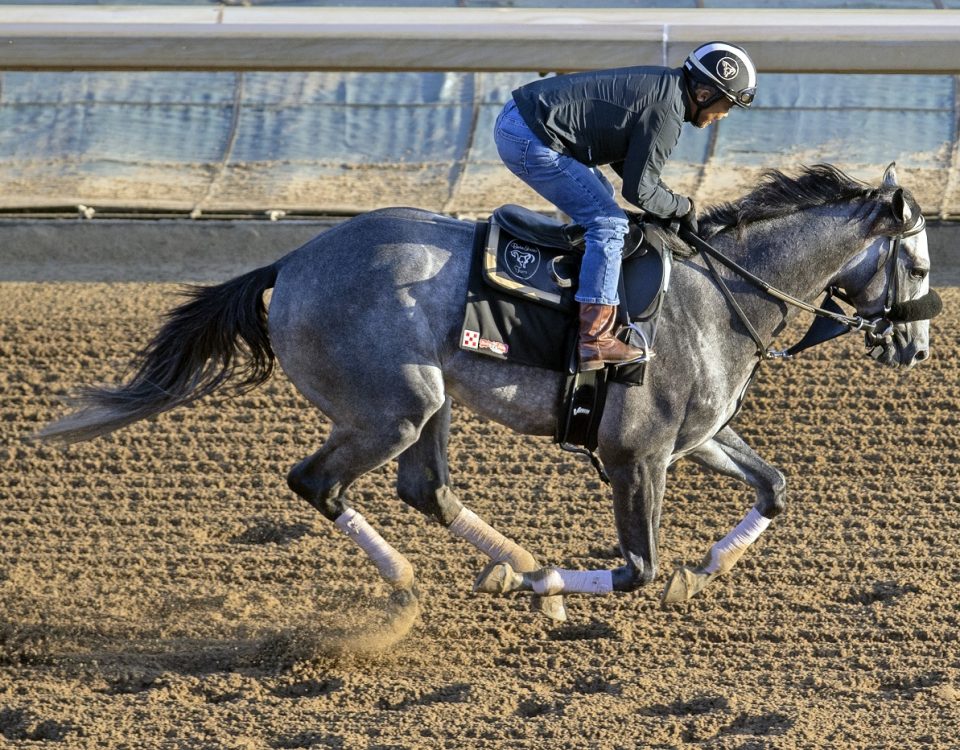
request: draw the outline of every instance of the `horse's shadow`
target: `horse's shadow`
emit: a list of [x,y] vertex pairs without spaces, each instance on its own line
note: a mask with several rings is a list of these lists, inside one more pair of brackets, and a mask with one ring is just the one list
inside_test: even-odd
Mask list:
[[186,637],[152,638],[135,634],[128,630],[90,626],[64,626],[0,621],[0,666],[53,667],[69,671],[84,670],[94,665],[106,672],[115,672],[122,676],[108,693],[133,693],[150,688],[157,675],[166,672],[195,675],[242,669],[268,668],[278,669],[319,654],[306,639],[299,640],[284,631],[269,632],[248,638],[194,638]]

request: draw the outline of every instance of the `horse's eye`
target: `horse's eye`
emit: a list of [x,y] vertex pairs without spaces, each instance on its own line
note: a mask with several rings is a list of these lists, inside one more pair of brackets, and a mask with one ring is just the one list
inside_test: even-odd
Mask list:
[[910,272],[910,277],[916,280],[921,281],[926,278],[928,274],[928,270],[923,268],[913,268]]

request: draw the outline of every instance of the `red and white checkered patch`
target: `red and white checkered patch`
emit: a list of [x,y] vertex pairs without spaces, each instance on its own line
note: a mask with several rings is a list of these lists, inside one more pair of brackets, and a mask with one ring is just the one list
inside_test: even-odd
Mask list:
[[480,335],[479,332],[464,329],[462,339],[461,346],[465,348],[475,349],[479,348]]

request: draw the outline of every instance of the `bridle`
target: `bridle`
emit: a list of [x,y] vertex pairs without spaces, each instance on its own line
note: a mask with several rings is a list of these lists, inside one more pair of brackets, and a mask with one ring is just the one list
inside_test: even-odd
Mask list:
[[[869,320],[859,315],[848,316],[839,305],[833,301],[834,297],[853,305],[851,299],[837,287],[830,287],[820,307],[810,304],[774,287],[725,256],[697,235],[687,230],[680,230],[680,238],[702,253],[707,266],[723,294],[757,346],[757,356],[762,360],[791,358],[801,351],[850,331],[865,331],[868,348],[885,345],[893,337],[895,323],[888,318],[899,293],[897,263],[902,241],[923,231],[927,222],[920,213],[916,222],[897,235],[887,235],[891,242],[891,249],[888,261],[887,277],[883,315]],[[781,301],[817,316],[809,331],[797,345],[781,351],[767,348],[710,258],[716,260],[770,296]]]
[[[887,266],[887,277],[884,301],[883,315],[871,320],[872,328],[865,328],[868,349],[884,345],[892,339],[895,323],[890,319],[892,309],[898,298],[900,287],[900,276],[897,267],[902,241],[923,231],[926,226],[926,221],[921,213],[916,222],[898,235],[890,236],[891,246]],[[853,301],[839,289],[832,287],[828,293],[853,306]]]
[[909,228],[905,230],[900,234],[892,237],[892,244],[889,261],[886,300],[884,308],[885,315],[889,315],[891,309],[896,301],[899,290],[899,275],[896,271],[900,247],[903,239],[916,235],[925,230],[926,222],[921,213],[915,223]]

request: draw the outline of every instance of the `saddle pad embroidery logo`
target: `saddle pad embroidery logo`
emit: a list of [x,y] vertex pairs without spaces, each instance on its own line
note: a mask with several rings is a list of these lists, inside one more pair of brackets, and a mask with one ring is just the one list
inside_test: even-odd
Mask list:
[[463,332],[461,346],[465,348],[475,349],[479,349],[480,336],[479,332],[465,329]]
[[716,70],[720,78],[724,80],[730,80],[736,77],[739,72],[739,67],[736,61],[729,57],[724,57],[718,62]]
[[509,350],[509,346],[507,344],[497,341],[485,338],[481,338],[478,345],[480,349],[487,349],[502,356],[505,356]]
[[503,252],[505,266],[509,274],[515,278],[524,281],[531,279],[539,268],[541,257],[539,248],[521,243],[515,240],[510,240],[505,246]]

